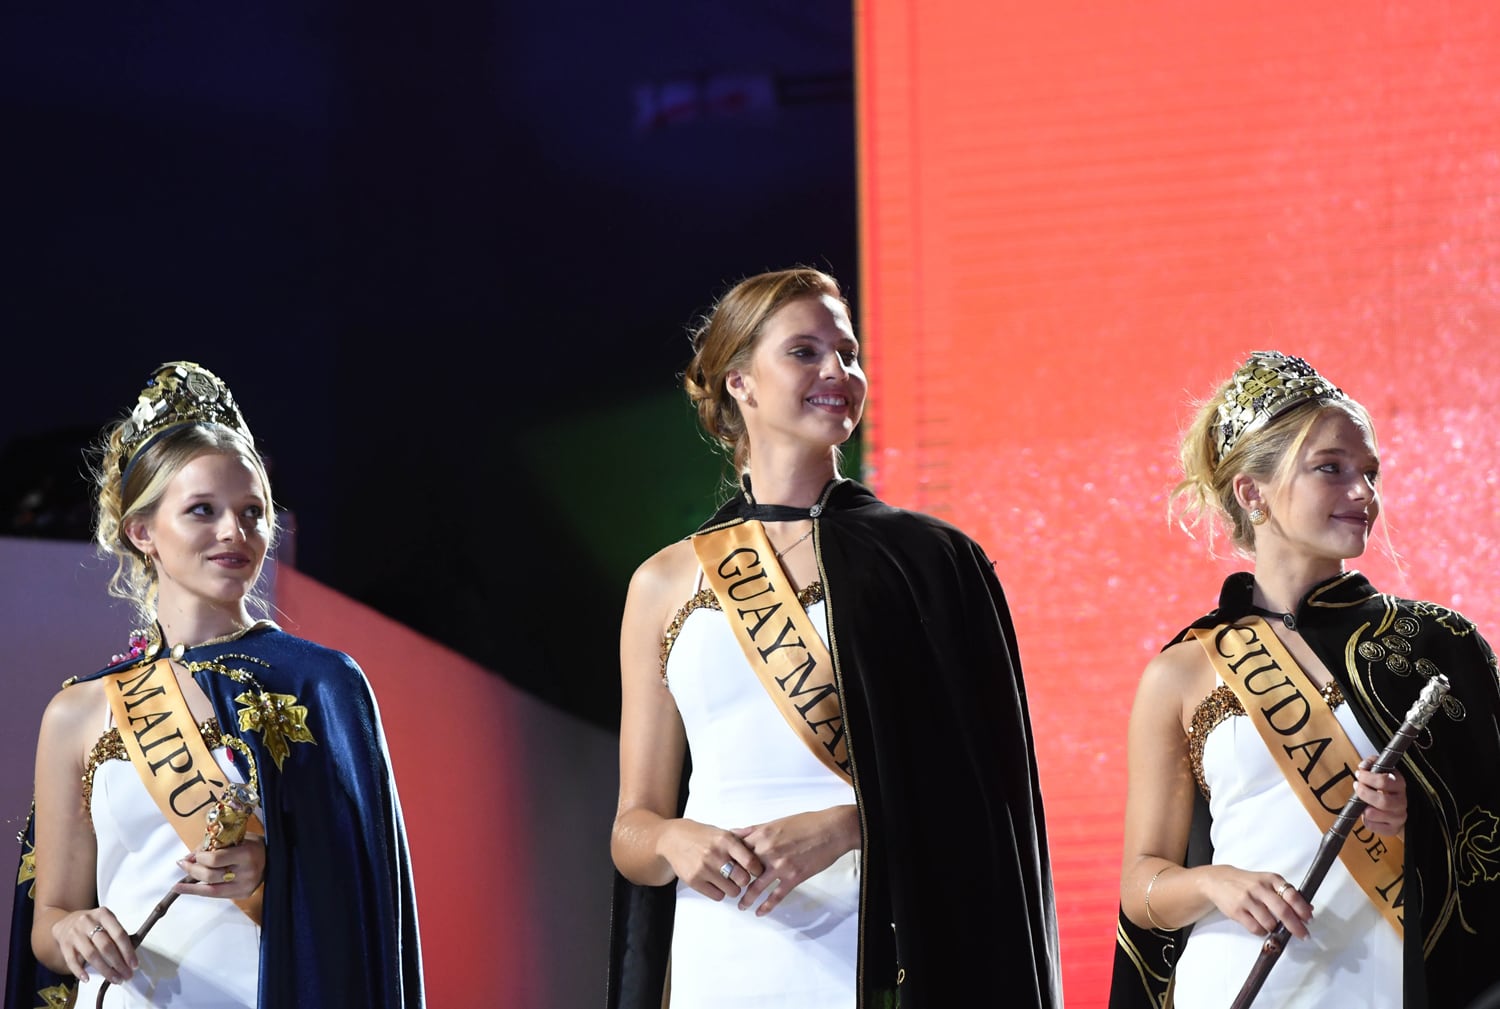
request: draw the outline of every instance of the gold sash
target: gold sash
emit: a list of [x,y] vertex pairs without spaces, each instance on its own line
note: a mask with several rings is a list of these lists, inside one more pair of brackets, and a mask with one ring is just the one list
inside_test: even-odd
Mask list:
[[[207,747],[193,719],[170,662],[165,658],[102,677],[121,741],[145,787],[188,849],[202,848],[206,828],[205,813],[227,783],[220,779],[222,772]],[[248,897],[234,901],[258,926],[261,921],[263,886]],[[252,814],[246,832],[264,835],[264,828]]]
[[[1238,622],[1192,632],[1227,685],[1234,691],[1290,786],[1322,833],[1326,835],[1353,792],[1355,770],[1361,757],[1319,691],[1262,618],[1252,617]],[[1400,838],[1379,836],[1358,821],[1338,855],[1364,892],[1400,936],[1404,934],[1404,843]]]
[[696,535],[692,541],[708,582],[714,592],[751,667],[789,725],[826,767],[848,782],[852,779],[840,703],[831,657],[789,583],[759,521],[751,520]]

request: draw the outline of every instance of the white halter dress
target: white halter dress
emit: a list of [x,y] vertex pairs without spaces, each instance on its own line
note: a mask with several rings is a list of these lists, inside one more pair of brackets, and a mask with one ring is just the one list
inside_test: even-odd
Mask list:
[[[259,928],[230,900],[181,894],[147,935],[138,951],[140,968],[126,984],[108,986],[103,1008],[253,1009],[258,1000]],[[134,767],[126,759],[103,759],[94,768],[90,811],[97,843],[97,889],[101,906],[108,907],[128,931],[137,931],[159,901],[185,873],[175,864],[189,852],[147,791]],[[81,985],[76,1005],[81,1009],[93,1009],[103,979],[97,970],[89,970],[90,981]],[[226,747],[212,751],[221,769],[234,781],[245,781],[240,769],[228,757]]]
[[[711,590],[703,590],[680,611],[675,640],[669,639],[664,671],[685,726],[692,763],[686,818],[726,828],[748,827],[782,817],[855,802],[853,787],[825,767],[788,725],[749,666]],[[801,884],[770,914],[759,918],[753,908],[741,912],[732,898],[716,902],[679,883],[669,979],[672,1009],[853,1009],[858,941],[859,855],[850,851],[823,872]],[[826,611],[818,585],[803,591],[804,606],[826,644]]]
[[[1308,940],[1290,939],[1261,988],[1254,1004],[1279,1009],[1317,1009],[1334,1006],[1357,1006],[1363,1009],[1399,1009],[1402,1003],[1402,949],[1400,937],[1369,900],[1340,861],[1335,861],[1313,898]],[[1201,773],[1208,787],[1215,863],[1279,873],[1296,886],[1312,863],[1322,835],[1273,762],[1265,743],[1249,718],[1235,713],[1214,724],[1204,740]],[[1262,940],[1216,910],[1194,925],[1175,972],[1173,1005],[1178,1009],[1229,1009],[1261,951]],[[1361,757],[1378,753],[1357,722],[1349,705],[1340,702],[1334,712]],[[1234,696],[1222,684],[1198,709],[1218,705],[1220,712]]]

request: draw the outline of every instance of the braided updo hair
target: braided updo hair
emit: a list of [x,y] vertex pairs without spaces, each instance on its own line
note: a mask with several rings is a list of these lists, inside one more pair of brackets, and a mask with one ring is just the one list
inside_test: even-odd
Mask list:
[[99,554],[117,564],[108,584],[109,594],[133,604],[144,627],[155,621],[158,591],[157,572],[125,532],[131,519],[152,517],[172,479],[191,461],[204,454],[215,453],[239,456],[254,470],[260,481],[265,500],[269,547],[274,543],[276,524],[269,479],[262,458],[250,442],[238,432],[221,424],[193,423],[170,429],[146,443],[131,457],[122,445],[127,421],[123,419],[107,427],[96,450],[93,477],[96,489],[94,538]]
[[1288,476],[1313,426],[1329,412],[1342,411],[1376,438],[1373,422],[1365,407],[1349,397],[1309,399],[1285,410],[1257,428],[1244,432],[1220,458],[1215,432],[1221,422],[1220,409],[1235,385],[1236,371],[1205,401],[1201,402],[1178,447],[1182,478],[1168,497],[1168,517],[1189,532],[1207,523],[1210,543],[1217,523],[1240,553],[1253,557],[1254,539],[1249,515],[1236,498],[1232,481],[1241,473],[1262,481],[1277,482]]
[[722,296],[690,333],[693,355],[683,375],[684,387],[704,432],[729,453],[736,474],[744,471],[748,464],[750,448],[739,404],[728,392],[727,377],[731,371],[746,369],[767,320],[786,304],[799,298],[829,295],[849,310],[835,278],[814,268],[800,267],[757,274],[740,281]]

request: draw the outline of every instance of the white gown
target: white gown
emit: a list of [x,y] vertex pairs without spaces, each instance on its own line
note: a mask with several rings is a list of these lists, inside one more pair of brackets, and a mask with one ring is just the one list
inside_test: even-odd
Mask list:
[[[1398,1009],[1402,1004],[1402,947],[1397,933],[1364,894],[1340,861],[1336,859],[1312,899],[1313,911],[1308,940],[1290,939],[1261,988],[1254,1005],[1289,1009],[1347,1006],[1368,1009]],[[1202,773],[1209,786],[1215,863],[1278,873],[1297,886],[1311,865],[1322,835],[1279,771],[1254,724],[1242,714],[1222,720],[1205,738]],[[1194,925],[1175,973],[1174,1006],[1178,1009],[1229,1009],[1260,953],[1263,940],[1215,910]],[[1378,754],[1345,702],[1334,711],[1360,756]]]
[[[726,828],[751,826],[788,815],[854,802],[853,787],[826,768],[794,733],[748,665],[727,621],[708,592],[699,592],[673,643],[664,670],[685,726],[692,762],[686,818]],[[823,872],[799,885],[774,911],[762,919],[752,910],[738,911],[736,900],[713,901],[679,882],[669,978],[672,1009],[837,1009],[854,1006],[858,939],[859,853],[849,852]],[[807,607],[810,618],[827,644],[826,607],[820,600]]]
[[[110,986],[104,997],[104,1009],[179,1007],[183,1009],[245,1009],[258,1004],[259,928],[230,900],[181,894],[147,935],[138,951],[140,968],[126,984]],[[90,809],[97,842],[97,887],[101,906],[109,907],[127,931],[137,930],[169,889],[185,875],[175,863],[188,853],[185,845],[161,813],[129,760],[107,759],[95,769]],[[81,1009],[93,1009],[104,978],[92,968],[74,1004]],[[221,768],[236,782],[244,779],[222,748],[212,751]]]

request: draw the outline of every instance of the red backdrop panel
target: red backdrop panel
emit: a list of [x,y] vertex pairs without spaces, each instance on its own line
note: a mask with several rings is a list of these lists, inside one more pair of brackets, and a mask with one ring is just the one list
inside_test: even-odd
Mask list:
[[1192,407],[1248,351],[1270,347],[1303,356],[1374,411],[1386,467],[1386,527],[1400,563],[1374,550],[1357,565],[1388,590],[1454,604],[1496,637],[1497,468],[1490,389],[1500,358],[1493,335],[1500,315],[1500,11],[1485,2],[1191,4],[1179,2],[1022,4],[992,0],[864,0],[856,5],[863,278],[859,319],[872,378],[865,475],[889,501],[949,517],[986,545],[1011,596],[1033,709],[1059,898],[1068,1006],[1104,1006],[1118,892],[1126,714],[1142,664],[1182,625],[1212,604],[1221,575],[1236,566],[1164,522],[1177,436]]
[[536,944],[539,913],[535,863],[540,859],[530,813],[527,735],[520,720],[526,716],[513,688],[500,677],[288,567],[277,573],[278,618],[288,631],[353,655],[366,673],[376,697],[403,808],[417,893],[427,999],[434,1009],[476,1005],[477,977],[500,978],[515,1005],[542,1006],[555,1004],[545,986],[549,972],[536,968],[550,953]]

